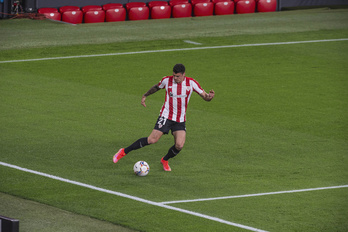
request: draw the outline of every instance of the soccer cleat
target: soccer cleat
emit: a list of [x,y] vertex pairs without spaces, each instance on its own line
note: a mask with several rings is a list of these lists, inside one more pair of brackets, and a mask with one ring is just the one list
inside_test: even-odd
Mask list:
[[122,148],[120,149],[119,150],[113,157],[113,162],[116,163],[123,157],[127,154],[124,152],[124,148]]
[[168,161],[165,161],[162,157],[161,162],[163,166],[164,171],[171,171],[171,169],[168,163]]

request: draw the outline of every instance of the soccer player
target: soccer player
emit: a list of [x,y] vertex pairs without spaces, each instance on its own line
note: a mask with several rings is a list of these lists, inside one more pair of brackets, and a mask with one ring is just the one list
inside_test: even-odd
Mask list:
[[162,107],[157,121],[154,128],[148,137],[144,137],[139,139],[129,146],[125,148],[121,148],[113,157],[113,162],[116,163],[127,154],[132,151],[157,142],[163,134],[167,134],[171,129],[171,132],[174,137],[175,144],[169,149],[167,154],[161,159],[161,162],[165,171],[172,171],[167,161],[171,158],[175,157],[182,149],[185,143],[186,137],[186,129],[185,125],[186,117],[186,112],[189,100],[193,92],[197,93],[206,101],[211,101],[216,93],[211,89],[208,94],[203,90],[197,81],[192,78],[185,76],[185,66],[182,64],[176,64],[173,69],[173,76],[166,76],[157,84],[153,86],[142,96],[141,103],[145,108],[146,106],[145,101],[147,97],[161,89],[166,89],[165,101]]

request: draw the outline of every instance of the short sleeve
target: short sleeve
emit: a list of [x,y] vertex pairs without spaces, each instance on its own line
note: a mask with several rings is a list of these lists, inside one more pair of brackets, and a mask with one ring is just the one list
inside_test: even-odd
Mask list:
[[165,88],[166,84],[167,86],[168,80],[168,76],[164,76],[166,77],[163,77],[161,81],[158,83],[158,87],[162,89]]

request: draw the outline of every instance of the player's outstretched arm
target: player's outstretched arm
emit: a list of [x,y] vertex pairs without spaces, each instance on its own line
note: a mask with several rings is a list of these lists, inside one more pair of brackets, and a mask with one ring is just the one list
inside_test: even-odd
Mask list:
[[206,101],[210,101],[214,98],[215,94],[214,90],[210,90],[209,93],[207,93],[204,91],[199,95]]
[[141,103],[145,108],[146,106],[145,101],[147,96],[148,96],[158,91],[159,90],[161,89],[159,88],[158,84],[157,84],[153,86],[142,96]]

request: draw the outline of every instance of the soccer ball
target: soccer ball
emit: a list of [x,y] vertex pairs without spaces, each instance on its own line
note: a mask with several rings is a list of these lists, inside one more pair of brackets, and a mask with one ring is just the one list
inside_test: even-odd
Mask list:
[[149,172],[150,168],[147,162],[143,161],[140,161],[136,162],[133,168],[135,174],[139,176],[146,176]]

